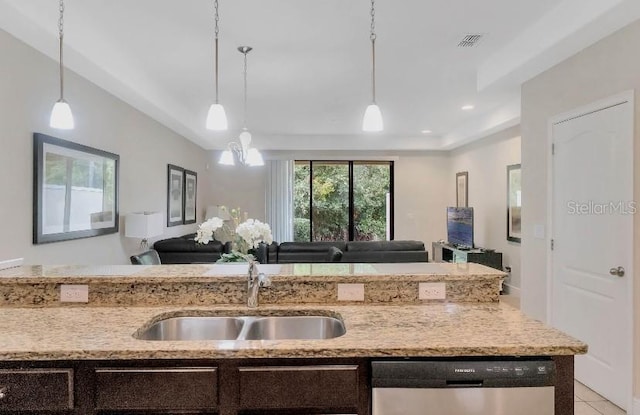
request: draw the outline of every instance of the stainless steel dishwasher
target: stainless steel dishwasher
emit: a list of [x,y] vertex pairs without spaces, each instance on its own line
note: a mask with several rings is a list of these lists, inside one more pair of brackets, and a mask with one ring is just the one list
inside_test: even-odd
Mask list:
[[442,360],[428,361],[372,361],[372,415],[554,415],[554,392],[555,366],[552,360]]

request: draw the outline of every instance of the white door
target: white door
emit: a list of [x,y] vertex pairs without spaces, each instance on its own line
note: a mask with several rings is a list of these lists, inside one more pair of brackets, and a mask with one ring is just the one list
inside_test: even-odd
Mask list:
[[[588,344],[590,352],[585,356],[577,356],[575,367],[576,378],[622,408],[627,408],[630,401],[631,381],[631,330],[632,294],[633,214],[635,210],[633,199],[633,101],[629,99],[552,124],[552,137],[554,145],[553,166],[553,246],[552,259],[553,263],[551,316],[553,325]],[[624,275],[617,275],[618,266],[625,270]]]

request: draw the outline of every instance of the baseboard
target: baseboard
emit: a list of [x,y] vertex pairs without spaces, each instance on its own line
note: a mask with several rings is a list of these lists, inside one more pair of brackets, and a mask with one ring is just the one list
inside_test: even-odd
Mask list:
[[504,291],[507,292],[508,292],[509,295],[512,295],[516,297],[520,297],[521,289],[515,286],[508,284],[507,285],[505,282],[504,287],[508,288]]
[[629,413],[627,414],[630,415],[640,415],[640,398],[634,398],[633,401],[633,407]]

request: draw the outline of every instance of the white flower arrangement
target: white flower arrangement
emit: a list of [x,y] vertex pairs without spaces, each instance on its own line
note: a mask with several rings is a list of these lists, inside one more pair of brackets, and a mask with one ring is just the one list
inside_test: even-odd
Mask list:
[[217,217],[214,217],[207,220],[200,225],[196,233],[195,241],[202,244],[207,244],[213,240],[213,235],[216,230],[222,227],[224,223],[222,219]]
[[263,242],[269,245],[273,242],[272,232],[269,224],[260,221],[255,219],[247,219],[246,221],[239,224],[235,231],[236,233],[248,247],[250,249],[254,249],[258,247],[261,242]]

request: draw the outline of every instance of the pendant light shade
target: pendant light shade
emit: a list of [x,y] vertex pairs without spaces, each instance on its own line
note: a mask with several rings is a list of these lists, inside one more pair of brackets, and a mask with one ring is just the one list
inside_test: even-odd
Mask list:
[[221,104],[212,104],[209,109],[206,122],[206,128],[210,130],[221,131],[227,130],[228,126],[226,114],[224,108]]
[[50,127],[58,129],[74,129],[74,121],[72,113],[69,104],[63,100],[58,100],[54,105],[51,113],[50,120]]
[[231,166],[235,165],[233,152],[230,150],[226,150],[222,152],[219,160],[219,164],[224,165],[231,165]]
[[248,166],[264,166],[264,161],[262,156],[260,152],[255,148],[250,148],[248,151],[247,155],[247,159],[246,161]]
[[366,132],[376,132],[383,131],[384,128],[382,114],[380,109],[377,104],[370,104],[366,109],[363,119],[362,130]]
[[64,99],[64,76],[63,53],[64,25],[64,0],[59,0],[59,20],[58,24],[59,34],[59,67],[60,89],[60,98],[53,106],[50,117],[50,127],[58,129],[74,129],[74,121],[70,106]]
[[214,0],[214,20],[215,24],[214,35],[215,33],[214,48],[215,94],[215,103],[210,106],[206,121],[206,128],[210,130],[219,131],[224,131],[228,129],[228,124],[225,109],[219,102],[218,69],[218,54],[219,32],[219,4],[218,0]]
[[372,65],[371,79],[372,97],[372,103],[366,108],[363,119],[362,130],[366,132],[378,132],[383,131],[384,127],[381,110],[380,109],[376,102],[376,54],[375,43],[377,37],[375,31],[375,0],[371,0],[371,11],[370,9],[371,20],[370,33]]

